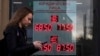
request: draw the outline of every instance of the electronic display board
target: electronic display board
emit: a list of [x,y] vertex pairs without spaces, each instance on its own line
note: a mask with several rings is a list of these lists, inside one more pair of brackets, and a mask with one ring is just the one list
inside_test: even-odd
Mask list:
[[75,33],[75,29],[76,25],[75,27],[76,17],[76,1],[33,1],[33,14],[34,12],[33,19],[33,41],[38,40],[42,41],[43,42],[48,42],[42,46],[41,51],[35,53],[32,55],[76,55],[76,46],[75,39],[73,42],[73,33]]

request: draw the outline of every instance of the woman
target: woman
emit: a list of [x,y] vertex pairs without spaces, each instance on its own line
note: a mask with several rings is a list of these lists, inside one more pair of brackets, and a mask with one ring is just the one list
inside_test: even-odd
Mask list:
[[30,25],[32,20],[32,16],[33,14],[31,10],[26,7],[24,7],[22,8],[17,10],[14,14],[7,26],[5,30],[4,31],[4,35],[6,46],[7,50],[6,48],[6,53],[7,55],[5,56],[19,56],[17,55],[22,56],[29,56],[34,52],[38,51],[42,46],[41,42],[39,41],[34,41],[33,43],[27,44],[26,41],[26,32],[25,28],[29,26]]

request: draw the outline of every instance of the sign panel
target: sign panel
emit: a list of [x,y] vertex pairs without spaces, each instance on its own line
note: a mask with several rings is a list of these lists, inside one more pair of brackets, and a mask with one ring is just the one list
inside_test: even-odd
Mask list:
[[41,49],[42,50],[33,54],[35,55],[76,55],[76,45],[75,40],[73,35],[75,32],[76,14],[76,2],[74,1],[33,1],[33,11],[34,13],[33,18],[34,16],[33,21],[33,41],[38,40],[39,40],[43,42],[47,42],[45,45],[44,43]]

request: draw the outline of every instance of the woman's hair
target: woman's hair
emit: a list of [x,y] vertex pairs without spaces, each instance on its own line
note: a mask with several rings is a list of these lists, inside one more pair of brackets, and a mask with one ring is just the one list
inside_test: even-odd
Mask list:
[[32,10],[30,10],[30,9],[26,7],[21,7],[23,8],[18,9],[13,15],[10,21],[7,26],[11,26],[16,25],[28,14],[31,13],[33,14]]

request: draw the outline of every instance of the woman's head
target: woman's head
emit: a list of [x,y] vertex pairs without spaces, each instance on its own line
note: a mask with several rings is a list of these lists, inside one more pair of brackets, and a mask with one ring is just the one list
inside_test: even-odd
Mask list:
[[14,14],[11,19],[8,25],[8,26],[11,25],[18,25],[19,23],[23,26],[29,26],[27,25],[31,24],[32,17],[33,13],[31,9],[30,11],[30,9],[26,7],[21,7],[23,8],[18,9]]

